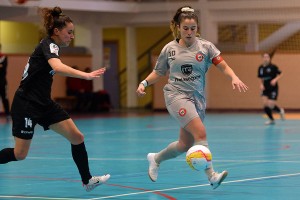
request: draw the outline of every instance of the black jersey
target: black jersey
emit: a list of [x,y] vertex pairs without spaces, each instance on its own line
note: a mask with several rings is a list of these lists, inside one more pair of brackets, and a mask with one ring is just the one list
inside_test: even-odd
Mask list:
[[45,106],[49,104],[52,100],[51,99],[51,88],[53,80],[54,71],[49,64],[48,61],[51,58],[59,58],[59,46],[50,38],[45,38],[38,44],[34,51],[31,55],[26,66],[25,67],[21,82],[16,94],[20,95],[30,101],[36,103],[41,106]]
[[270,81],[275,78],[277,75],[281,74],[281,72],[276,65],[270,64],[266,66],[261,65],[258,70],[258,77],[262,79],[263,79],[264,86],[266,89],[271,87],[278,87],[277,82],[275,86],[271,86]]
[[2,66],[0,68],[0,86],[2,86],[6,85],[7,81],[6,81],[7,65],[8,61],[7,63],[7,56],[4,55],[0,53],[0,63]]

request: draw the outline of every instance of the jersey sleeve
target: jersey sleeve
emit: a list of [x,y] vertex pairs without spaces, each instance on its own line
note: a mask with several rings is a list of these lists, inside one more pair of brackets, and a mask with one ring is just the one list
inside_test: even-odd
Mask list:
[[48,60],[51,58],[59,58],[59,53],[60,49],[59,46],[54,43],[50,40],[43,40],[42,43],[42,50],[44,55],[47,61]]
[[263,78],[263,67],[261,66],[259,66],[258,71],[257,77],[259,78]]
[[7,56],[0,53],[0,64],[2,64],[4,68],[6,68],[8,63],[8,61]]
[[155,65],[154,70],[157,74],[161,76],[165,76],[166,75],[168,70],[169,70],[168,59],[168,54],[167,49],[169,49],[165,46],[162,50],[157,60]]
[[218,50],[214,44],[210,43],[208,50],[209,55],[209,59],[211,63],[213,63],[213,59],[218,57],[219,56],[221,52]]
[[282,73],[280,69],[279,71],[279,69],[275,64],[274,66],[276,70],[275,72],[277,76],[278,75]]

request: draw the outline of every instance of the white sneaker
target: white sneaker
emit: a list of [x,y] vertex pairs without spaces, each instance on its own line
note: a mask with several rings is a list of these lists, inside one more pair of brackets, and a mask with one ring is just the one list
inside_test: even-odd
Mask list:
[[281,108],[280,111],[279,115],[280,113],[280,116],[281,120],[285,120],[285,112],[283,108]]
[[274,125],[275,123],[275,121],[273,120],[269,120],[265,122],[265,125]]
[[87,190],[85,191],[89,192],[98,186],[104,183],[110,178],[110,174],[105,174],[107,175],[99,176],[94,176],[90,179],[88,184],[83,184],[83,187]]
[[155,154],[156,153],[149,153],[147,156],[147,157],[149,164],[148,174],[150,179],[154,182],[156,181],[158,176],[159,164],[157,164],[154,158]]
[[220,186],[220,185],[226,177],[227,177],[228,173],[227,171],[223,171],[222,173],[213,172],[213,174],[211,178],[210,177],[209,181],[213,189],[215,189]]

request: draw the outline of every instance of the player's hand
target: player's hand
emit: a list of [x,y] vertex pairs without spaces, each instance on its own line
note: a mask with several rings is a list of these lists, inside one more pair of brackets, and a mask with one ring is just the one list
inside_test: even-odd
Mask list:
[[146,94],[144,85],[143,84],[139,84],[138,88],[137,88],[136,92],[139,98],[140,97],[141,97],[145,95]]
[[233,89],[238,88],[239,92],[244,91],[242,92],[246,92],[248,90],[248,86],[243,83],[237,76],[236,78],[232,79],[232,83]]
[[96,70],[89,73],[87,73],[87,80],[92,80],[92,79],[100,77],[100,75],[104,74],[104,73],[106,70],[105,66],[104,68],[101,68]]
[[274,78],[273,80],[271,80],[270,84],[273,86],[275,86],[277,82]]

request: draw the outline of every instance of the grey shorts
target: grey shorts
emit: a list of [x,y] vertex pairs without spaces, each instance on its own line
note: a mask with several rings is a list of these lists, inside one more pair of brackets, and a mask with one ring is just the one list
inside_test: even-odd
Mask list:
[[205,115],[205,110],[201,109],[200,108],[196,102],[192,99],[188,98],[183,98],[185,99],[179,99],[175,101],[168,105],[167,104],[167,109],[171,116],[175,118],[179,123],[182,128],[183,128],[192,120],[197,117],[199,117],[203,122]]

